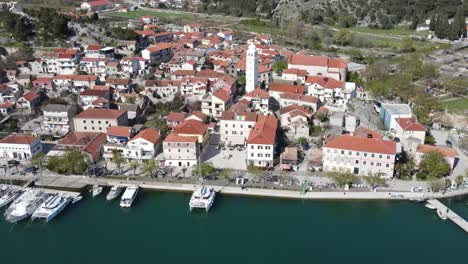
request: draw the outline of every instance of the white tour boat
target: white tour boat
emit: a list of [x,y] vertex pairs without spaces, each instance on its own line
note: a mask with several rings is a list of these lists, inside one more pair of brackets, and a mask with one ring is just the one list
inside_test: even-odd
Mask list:
[[123,191],[123,187],[119,186],[113,186],[106,197],[107,200],[109,201],[114,199],[118,197]]
[[208,212],[212,205],[213,205],[216,193],[214,189],[204,186],[202,186],[202,187],[194,191],[192,195],[189,203],[190,211],[194,208],[203,208]]
[[98,185],[93,185],[93,187],[91,191],[92,191],[92,197],[94,198],[101,194],[103,190],[103,187]]
[[10,206],[5,213],[6,220],[12,223],[15,223],[24,219],[32,215],[35,211],[47,197],[41,190],[28,189],[13,202]]
[[440,218],[444,220],[447,220],[447,215],[440,210],[437,210],[437,213]]
[[426,202],[425,207],[429,209],[434,210],[436,209],[436,207],[428,203],[427,204]]
[[69,204],[70,200],[58,194],[55,194],[51,196],[44,202],[41,205],[32,215],[32,220],[37,220],[35,219],[44,220],[48,222],[51,220],[56,216]]
[[130,186],[128,187],[127,187],[121,198],[120,205],[120,206],[124,208],[130,208],[137,195],[139,188],[138,186]]
[[12,202],[21,195],[22,191],[19,189],[13,188],[9,188],[11,189],[6,190],[2,196],[0,198],[0,208],[1,208],[11,203]]

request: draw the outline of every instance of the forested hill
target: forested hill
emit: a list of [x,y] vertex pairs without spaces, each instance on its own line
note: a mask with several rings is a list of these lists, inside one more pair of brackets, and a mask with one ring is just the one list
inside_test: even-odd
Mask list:
[[[255,16],[265,18],[270,18],[276,20],[283,20],[300,19],[306,22],[315,23],[320,22],[328,18],[337,21],[339,17],[348,16],[352,16],[362,25],[388,28],[404,22],[421,22],[436,15],[447,15],[450,17],[454,16],[456,11],[462,4],[462,0],[204,0],[202,4],[197,8],[202,12],[208,12],[223,13],[228,15],[241,16]],[[468,1],[465,1],[465,16],[468,16]]]

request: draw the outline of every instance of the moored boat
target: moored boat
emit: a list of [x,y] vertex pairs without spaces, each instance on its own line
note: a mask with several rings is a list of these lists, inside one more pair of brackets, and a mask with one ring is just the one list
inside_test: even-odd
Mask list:
[[190,212],[194,208],[200,208],[204,209],[208,212],[212,205],[213,205],[216,193],[214,189],[204,186],[202,186],[202,187],[194,191],[194,192],[191,197],[189,204]]
[[131,186],[127,187],[121,198],[120,205],[120,206],[124,208],[128,208],[132,206],[132,204],[136,198],[139,188],[138,186]]
[[28,189],[15,200],[10,206],[5,213],[6,220],[12,223],[18,222],[32,215],[34,212],[42,203],[48,196],[41,191],[32,189]]
[[109,201],[114,199],[118,197],[123,191],[123,187],[119,186],[113,186],[106,197],[107,200]]
[[9,188],[11,189],[6,190],[2,196],[0,198],[0,208],[6,206],[12,202],[21,195],[22,191],[19,189],[13,188]]
[[437,210],[437,213],[440,218],[444,220],[448,220],[447,219],[446,213],[445,215],[441,210]]
[[103,190],[103,187],[98,185],[93,185],[92,192],[92,194],[93,198],[94,198],[101,194]]
[[44,202],[41,205],[33,214],[31,218],[34,220],[38,219],[40,220],[44,220],[47,222],[51,221],[53,218],[57,216],[60,212],[64,210],[67,205],[69,204],[70,200],[58,194],[55,194],[51,196]]
[[428,203],[427,204],[426,202],[425,207],[430,209],[432,210],[435,210],[436,208],[436,207]]

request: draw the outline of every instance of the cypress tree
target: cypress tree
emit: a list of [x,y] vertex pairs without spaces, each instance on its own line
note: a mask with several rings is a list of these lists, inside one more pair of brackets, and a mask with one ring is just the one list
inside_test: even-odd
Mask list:
[[430,22],[430,25],[429,26],[431,31],[435,31],[436,25],[436,15],[432,15]]

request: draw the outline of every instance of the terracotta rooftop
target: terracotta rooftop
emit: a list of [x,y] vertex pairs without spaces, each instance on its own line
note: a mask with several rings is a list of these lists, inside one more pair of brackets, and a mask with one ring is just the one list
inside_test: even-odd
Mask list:
[[278,125],[278,121],[275,116],[271,115],[268,116],[260,115],[255,125],[250,132],[247,142],[247,144],[258,144],[271,145],[275,144],[276,138],[276,134]]
[[289,93],[283,93],[279,95],[281,99],[293,100],[303,102],[312,103],[316,104],[317,102],[318,104],[319,98],[314,96],[309,96],[301,94]]
[[88,108],[88,109],[82,112],[73,118],[79,119],[80,118],[85,118],[90,119],[88,118],[97,119],[114,119],[118,118],[123,115],[127,113],[124,111],[113,109],[100,109]]
[[30,145],[33,142],[39,138],[33,137],[35,136],[16,135],[8,135],[7,137],[0,140],[0,144],[26,144]]
[[299,111],[304,113],[309,116],[312,114],[310,110],[307,109],[302,106],[300,106],[296,104],[291,104],[293,105],[289,105],[281,109],[280,110],[280,115],[281,115],[294,111]]
[[167,121],[172,122],[179,122],[179,123],[184,121],[186,117],[187,114],[184,112],[170,112],[166,118]]
[[35,100],[39,98],[40,97],[37,93],[30,91],[23,95],[23,99],[24,98],[28,101],[30,102]]
[[254,98],[269,99],[270,97],[270,96],[267,91],[264,90],[259,88],[257,88],[252,91],[244,95],[243,97]]
[[317,84],[324,88],[332,89],[335,88],[344,88],[345,84],[344,82],[336,80],[336,79],[330,77],[316,76],[308,76],[305,81],[305,83],[312,84]]
[[132,135],[132,127],[122,126],[109,126],[107,130],[107,135],[110,136],[129,137]]
[[230,98],[230,96],[228,92],[227,92],[223,89],[219,89],[217,90],[211,95],[221,100],[225,103],[229,102]]
[[184,120],[181,124],[177,125],[174,129],[174,132],[180,134],[201,135],[203,135],[206,131],[208,129],[208,125],[205,124],[201,122],[194,120]]
[[377,139],[375,138],[368,138],[345,135],[340,135],[326,144],[324,147],[329,148],[333,148],[347,150],[366,152],[373,153],[378,153],[394,155],[396,154],[396,142]]
[[317,66],[323,67],[342,68],[347,68],[347,66],[346,62],[341,59],[337,58],[332,58],[325,56],[313,56],[298,54],[294,54],[288,57],[288,64],[291,65],[296,65]]
[[294,85],[279,83],[271,83],[269,87],[269,91],[285,93],[291,93],[300,94],[304,94],[305,90],[305,86],[303,85]]
[[151,144],[155,144],[161,140],[161,136],[159,132],[156,130],[152,128],[147,128],[143,130],[142,130],[129,141],[133,141],[140,138],[144,139],[147,141],[153,143]]
[[241,121],[255,122],[257,119],[257,114],[253,112],[240,112],[224,111],[221,116],[220,119],[222,120]]
[[457,157],[458,155],[457,151],[452,148],[448,148],[435,146],[429,145],[420,144],[417,148],[417,152],[421,153],[436,152],[437,152],[441,154],[445,157],[449,157],[454,158],[452,157]]
[[396,118],[396,121],[403,130],[408,131],[426,131],[426,128],[415,120],[415,118]]
[[381,136],[378,132],[362,126],[357,127],[353,133],[353,136],[358,137],[369,138],[382,139],[382,134]]
[[165,138],[164,142],[185,142],[194,143],[198,141],[198,137],[196,136],[181,136],[174,132],[170,134]]

